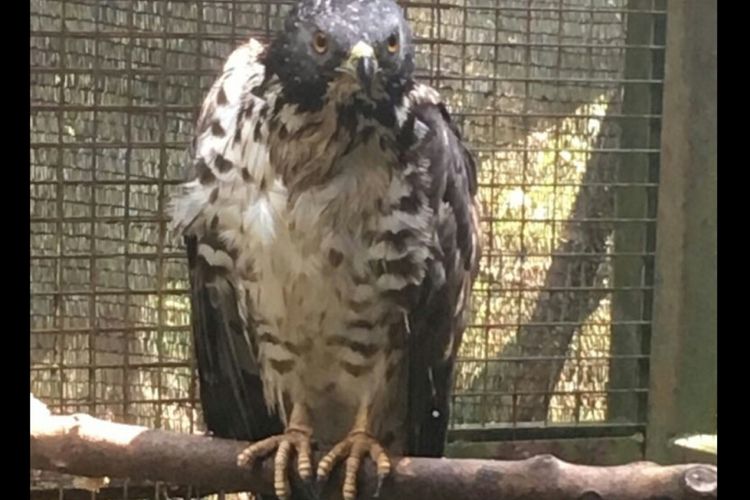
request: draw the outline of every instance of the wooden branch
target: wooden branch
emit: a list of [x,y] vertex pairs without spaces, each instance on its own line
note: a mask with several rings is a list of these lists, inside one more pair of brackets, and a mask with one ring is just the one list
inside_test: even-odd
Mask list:
[[[710,465],[694,464],[663,467],[652,463],[640,462],[622,466],[600,467],[572,465],[546,454],[521,461],[501,461],[454,459],[395,458],[392,476],[386,482],[381,493],[382,500],[428,498],[432,500],[501,498],[508,500],[532,498],[536,500],[588,500],[603,499],[634,500],[657,498],[667,500],[717,498],[717,468]],[[152,429],[100,420],[86,415],[55,416],[40,410],[32,396],[30,448],[32,469],[51,470],[89,477],[124,477],[193,485],[204,490],[272,492],[271,460],[255,470],[242,469],[236,465],[236,457],[246,444],[240,442]],[[375,485],[374,468],[368,460],[361,482],[360,498],[372,498]],[[323,493],[322,498],[338,499],[342,477],[335,475]]]

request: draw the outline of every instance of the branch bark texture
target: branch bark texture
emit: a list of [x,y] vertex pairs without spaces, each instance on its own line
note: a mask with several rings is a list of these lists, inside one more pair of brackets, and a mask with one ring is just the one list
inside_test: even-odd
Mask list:
[[[521,461],[500,461],[457,459],[395,458],[393,472],[381,491],[381,499],[480,500],[495,498],[506,500],[591,500],[602,499],[637,500],[657,498],[665,500],[717,498],[717,467],[698,464],[664,466],[643,462],[613,467],[597,467],[569,464],[546,454]],[[236,457],[247,443],[158,430],[100,420],[86,415],[56,416],[39,410],[38,401],[32,399],[30,446],[32,469],[50,470],[83,476],[141,479],[196,486],[203,491],[251,491],[261,493],[273,493],[271,460],[253,471],[236,466]],[[370,498],[374,492],[376,481],[372,464],[368,462],[360,484],[360,498]],[[335,475],[323,493],[324,499],[338,499],[342,477]]]

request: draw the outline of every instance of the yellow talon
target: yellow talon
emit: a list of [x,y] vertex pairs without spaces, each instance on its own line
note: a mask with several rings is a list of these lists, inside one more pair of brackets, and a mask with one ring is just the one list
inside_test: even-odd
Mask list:
[[342,492],[344,500],[355,500],[357,493],[357,477],[363,458],[368,455],[375,463],[377,467],[378,481],[375,496],[379,495],[383,481],[389,474],[391,469],[390,460],[382,446],[371,436],[365,432],[355,431],[329,451],[319,463],[317,474],[319,482],[326,481],[336,463],[346,458],[345,465],[345,474]]
[[274,459],[274,483],[275,495],[283,500],[290,498],[291,494],[291,489],[287,472],[291,458],[296,452],[298,473],[302,479],[306,481],[310,479],[312,474],[311,459],[311,433],[307,427],[306,412],[299,410],[293,411],[289,426],[284,434],[273,436],[250,445],[239,454],[237,460],[238,466],[253,466],[256,460],[263,458],[276,451]]

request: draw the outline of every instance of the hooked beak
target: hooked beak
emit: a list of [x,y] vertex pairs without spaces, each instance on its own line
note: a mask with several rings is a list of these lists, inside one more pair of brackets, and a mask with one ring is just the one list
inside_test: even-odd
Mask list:
[[377,61],[374,54],[374,51],[371,46],[361,40],[353,47],[345,64],[347,71],[358,79],[363,89],[369,95],[371,91],[372,83],[377,69]]

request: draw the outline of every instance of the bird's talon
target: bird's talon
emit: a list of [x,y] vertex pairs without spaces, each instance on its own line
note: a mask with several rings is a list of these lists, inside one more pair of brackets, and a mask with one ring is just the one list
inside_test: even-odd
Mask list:
[[373,498],[379,498],[384,480],[386,476],[385,474],[379,474],[377,480],[376,489],[373,495]]
[[237,456],[237,464],[241,467],[248,466],[252,467],[257,459],[266,457],[275,451],[274,464],[274,483],[275,495],[282,500],[290,499],[291,493],[288,477],[288,470],[292,454],[296,452],[298,463],[298,473],[303,481],[312,481],[312,471],[310,465],[311,456],[310,447],[310,433],[303,430],[295,429],[288,429],[285,434],[273,436],[250,445]]
[[357,493],[356,482],[362,459],[369,455],[376,464],[378,472],[378,483],[375,496],[379,495],[382,482],[390,471],[390,462],[382,446],[369,434],[362,432],[354,432],[335,446],[320,461],[317,473],[319,484],[327,480],[334,466],[339,462],[345,459],[345,475],[343,487],[343,500],[355,500]]

